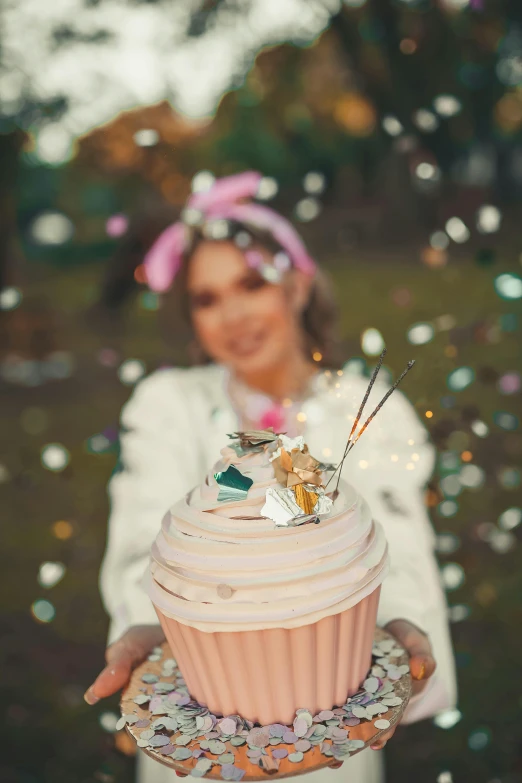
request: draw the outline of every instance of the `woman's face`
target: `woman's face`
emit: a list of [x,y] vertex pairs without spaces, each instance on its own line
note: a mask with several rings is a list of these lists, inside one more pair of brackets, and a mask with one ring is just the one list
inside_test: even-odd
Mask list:
[[[301,350],[302,339],[300,316],[309,296],[309,280],[295,270],[286,274],[282,284],[270,284],[255,270],[249,268],[240,249],[231,242],[202,241],[197,247],[189,263],[187,284],[191,315],[196,334],[205,352],[214,360],[228,366],[239,374],[245,376],[266,372],[286,361],[292,352]],[[264,248],[256,247],[269,264],[272,256]]]

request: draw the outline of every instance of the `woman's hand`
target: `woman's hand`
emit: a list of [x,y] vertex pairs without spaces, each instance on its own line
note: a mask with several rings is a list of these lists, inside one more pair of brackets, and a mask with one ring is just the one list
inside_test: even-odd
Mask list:
[[[392,621],[386,625],[385,629],[394,636],[407,651],[410,657],[409,664],[413,682],[412,695],[416,695],[424,689],[427,681],[435,671],[436,663],[433,657],[431,645],[427,636],[414,625],[405,620],[400,619]],[[370,747],[374,750],[382,750],[389,739],[394,735],[397,725],[381,736],[377,742]],[[345,762],[339,761],[330,765],[330,769],[337,769]]]
[[[134,668],[145,659],[152,648],[162,643],[165,637],[160,625],[132,626],[122,637],[107,648],[105,658],[108,663],[84,695],[85,701],[91,705],[115,693],[126,685]],[[401,619],[392,621],[385,627],[402,645],[407,651],[410,657],[409,663],[413,682],[413,695],[420,693],[435,670],[436,665],[428,637],[413,624]],[[396,726],[378,740],[371,748],[375,750],[382,749],[395,732]],[[331,764],[331,768],[338,768],[342,762]]]
[[166,639],[160,625],[140,625],[133,626],[119,639],[108,647],[105,654],[107,665],[84,694],[84,699],[89,705],[93,705],[101,699],[114,694],[126,685],[134,668],[145,659],[153,647],[160,645]]
[[[417,695],[426,687],[427,681],[435,671],[436,663],[433,657],[431,645],[428,636],[414,625],[403,619],[398,619],[387,624],[385,629],[395,637],[406,650],[410,656],[409,664],[413,682],[412,695]],[[397,723],[393,728],[380,737],[376,743],[370,747],[374,750],[381,750],[393,735],[398,725]]]

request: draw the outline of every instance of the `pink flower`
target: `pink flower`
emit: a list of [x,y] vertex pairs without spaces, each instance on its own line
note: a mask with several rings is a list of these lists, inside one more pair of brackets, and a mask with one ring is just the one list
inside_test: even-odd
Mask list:
[[262,429],[266,429],[273,428],[274,432],[279,432],[283,429],[285,421],[284,416],[284,411],[281,405],[275,404],[272,407],[265,411],[261,417],[259,424]]

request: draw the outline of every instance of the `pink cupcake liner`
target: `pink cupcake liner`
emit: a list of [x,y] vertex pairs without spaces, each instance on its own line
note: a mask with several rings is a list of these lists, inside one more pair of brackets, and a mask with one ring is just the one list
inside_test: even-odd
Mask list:
[[165,615],[156,606],[156,611],[172,651],[192,697],[218,715],[238,715],[264,725],[272,723],[292,723],[297,708],[308,708],[314,715],[320,710],[343,704],[347,697],[357,692],[369,669],[380,591],[379,587],[353,607],[314,623],[291,629],[276,628],[257,631],[219,632],[206,633],[183,624]]

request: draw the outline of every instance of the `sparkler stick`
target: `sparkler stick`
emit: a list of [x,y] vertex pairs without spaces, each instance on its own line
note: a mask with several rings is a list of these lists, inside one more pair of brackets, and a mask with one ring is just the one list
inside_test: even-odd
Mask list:
[[349,435],[341,463],[338,466],[330,478],[325,488],[326,489],[338,470],[340,470],[349,450],[352,436],[359,423],[362,413],[383,361],[385,355],[388,349],[384,348],[380,356],[377,364],[373,372],[368,386],[362,401],[357,415],[354,420],[352,428]]
[[350,445],[348,452],[353,448],[358,440],[373,418],[383,405],[387,399],[395,389],[407,373],[413,366],[416,361],[412,360],[408,363],[407,367],[391,388],[389,390],[381,401],[366,421],[354,440]]
[[368,418],[359,432],[353,441],[351,441],[351,433],[342,459],[331,478],[338,472],[338,478],[335,492],[337,492],[338,487],[343,464],[347,456],[377,413],[382,407],[389,397],[398,386],[404,377],[411,369],[415,365],[415,360],[410,360],[405,369]]

